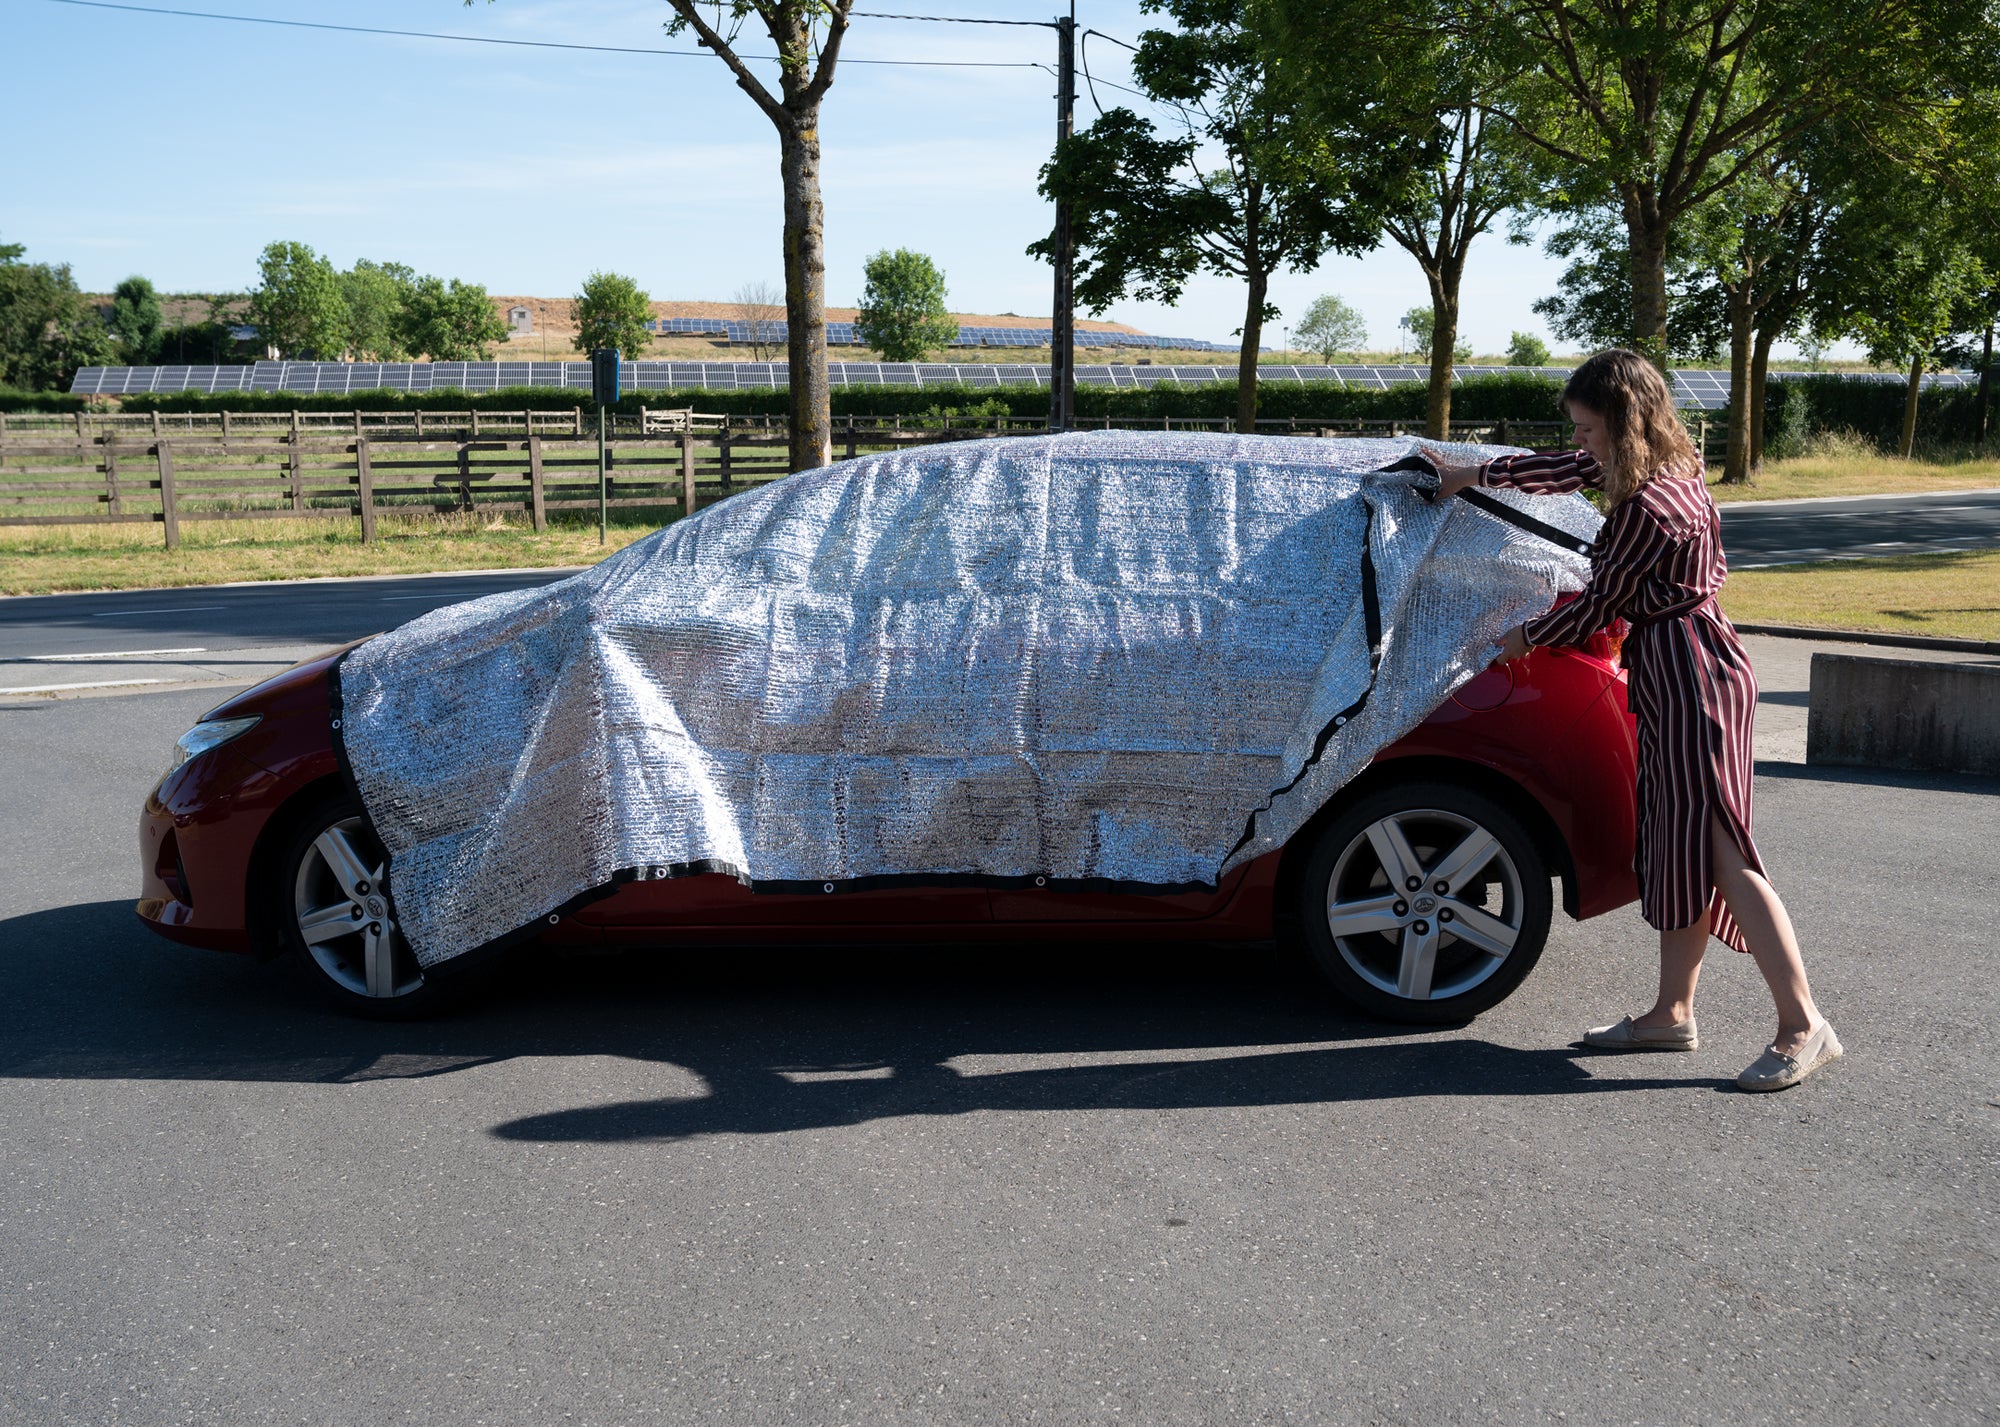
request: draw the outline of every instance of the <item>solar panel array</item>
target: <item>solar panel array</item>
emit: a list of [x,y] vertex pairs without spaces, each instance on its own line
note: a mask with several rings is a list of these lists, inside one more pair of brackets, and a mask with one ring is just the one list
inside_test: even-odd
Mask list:
[[[645,323],[647,330],[669,335],[700,335],[725,337],[731,344],[782,343],[787,339],[788,324],[782,319],[758,322],[732,318],[662,318]],[[1216,351],[1236,351],[1235,346],[1203,340],[1078,329],[1074,344],[1079,347]],[[1052,327],[1008,327],[960,326],[951,345],[1036,348],[1050,346],[1054,338]],[[866,346],[855,331],[855,323],[834,321],[826,323],[829,346]]]
[[[588,362],[325,363],[321,362],[261,362],[228,366],[84,367],[70,386],[72,393],[114,395],[148,392],[235,391],[343,394],[380,389],[487,391],[519,387],[560,388],[588,392],[592,383]],[[831,385],[901,387],[1047,385],[1047,364],[882,363],[829,363]],[[787,365],[781,362],[747,363],[645,361],[623,364],[622,385],[634,391],[770,389],[787,385]],[[1207,385],[1236,379],[1235,366],[1152,365],[1083,365],[1075,371],[1078,385],[1136,389],[1161,385]],[[1427,379],[1429,369],[1415,366],[1321,365],[1260,365],[1260,382],[1332,382],[1345,387],[1378,390]],[[1686,409],[1717,410],[1728,404],[1729,372],[1676,369],[1673,374],[1677,400]],[[1455,369],[1455,379],[1498,374],[1533,374],[1562,381],[1570,369],[1469,366]],[[1955,387],[1977,382],[1973,373],[1947,372],[1925,377],[1928,387]],[[1861,378],[1899,383],[1901,376],[1869,372]],[[1802,374],[1776,373],[1782,380]]]

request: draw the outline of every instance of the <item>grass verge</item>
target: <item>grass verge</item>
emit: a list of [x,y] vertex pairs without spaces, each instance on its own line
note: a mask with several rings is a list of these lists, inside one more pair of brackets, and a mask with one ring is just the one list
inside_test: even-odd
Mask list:
[[2000,551],[1914,555],[1867,560],[1821,562],[1731,573],[1721,592],[1720,603],[1732,622],[1781,624],[2000,641]]
[[1867,451],[1843,450],[1766,463],[1757,482],[1746,485],[1719,484],[1720,467],[1711,467],[1709,490],[1718,503],[1800,498],[1903,494],[2000,487],[2000,458],[1956,460],[1903,459]]
[[17,595],[340,576],[380,576],[455,570],[587,565],[659,528],[658,523],[612,523],[601,546],[595,523],[552,516],[547,531],[537,535],[524,514],[486,512],[381,516],[376,542],[361,544],[358,519],[336,517],[187,523],[178,550],[166,551],[158,525],[0,527],[0,594]]

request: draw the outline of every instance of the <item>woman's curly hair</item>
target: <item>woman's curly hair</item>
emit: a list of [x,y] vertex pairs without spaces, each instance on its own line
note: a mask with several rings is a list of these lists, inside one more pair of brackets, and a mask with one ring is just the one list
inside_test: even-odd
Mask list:
[[1615,348],[1593,355],[1573,371],[1564,389],[1561,403],[1585,408],[1602,418],[1614,457],[1604,475],[1606,497],[1613,507],[1629,498],[1662,471],[1679,476],[1702,471],[1703,464],[1674,405],[1672,393],[1660,371],[1640,353]]

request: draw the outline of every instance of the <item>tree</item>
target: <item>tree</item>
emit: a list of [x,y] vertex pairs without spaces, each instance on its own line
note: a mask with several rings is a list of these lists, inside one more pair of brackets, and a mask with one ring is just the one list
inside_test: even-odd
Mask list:
[[1312,300],[1294,331],[1294,337],[1310,350],[1320,353],[1325,364],[1333,364],[1341,355],[1354,359],[1365,348],[1368,334],[1366,324],[1360,313],[1335,294],[1326,294]]
[[488,359],[492,345],[505,339],[507,330],[484,286],[427,275],[412,280],[406,290],[395,335],[405,351],[424,354],[430,361],[471,361]]
[[[1310,120],[1272,85],[1267,52],[1245,22],[1249,0],[1142,0],[1143,11],[1169,13],[1182,29],[1144,31],[1131,69],[1141,91],[1182,115],[1183,133],[1163,139],[1151,122],[1122,107],[1104,112],[1090,128],[1062,143],[1040,177],[1043,196],[1072,204],[1077,300],[1095,314],[1127,294],[1172,304],[1196,270],[1239,278],[1245,283],[1245,316],[1240,332],[1236,427],[1254,432],[1262,325],[1279,315],[1267,299],[1270,277],[1281,270],[1309,270],[1328,249],[1361,252],[1379,241],[1375,202],[1388,183],[1389,155],[1371,167],[1336,149],[1332,130]],[[1030,246],[1029,253],[1053,259],[1053,237]]]
[[1841,114],[1868,126],[1875,141],[1910,162],[1925,158],[1926,133],[1947,71],[1974,85],[1992,57],[1997,20],[1985,0],[1612,0],[1442,0],[1435,16],[1421,9],[1410,15],[1413,28],[1435,23],[1464,43],[1485,45],[1489,63],[1517,78],[1481,99],[1487,116],[1508,125],[1535,151],[1557,205],[1569,209],[1610,206],[1625,227],[1633,342],[1664,364],[1670,345],[1668,277],[1675,228],[1686,216],[1745,178],[1767,156]]
[[[820,107],[834,77],[854,0],[667,0],[674,13],[667,32],[693,31],[702,45],[714,51],[778,132],[783,193],[783,244],[788,353],[791,463],[795,471],[823,466],[831,460],[830,380],[827,370],[824,211],[820,188]],[[776,94],[754,73],[736,45],[739,32],[753,15],[777,50],[779,75]]]
[[347,346],[356,361],[396,362],[409,360],[410,352],[404,341],[405,309],[416,281],[415,272],[403,264],[359,260],[339,280],[348,315]]
[[263,342],[284,358],[333,359],[346,350],[349,318],[338,274],[331,263],[304,243],[277,240],[266,247],[259,258],[260,285],[250,298],[250,315]]
[[650,296],[628,276],[599,271],[589,274],[571,305],[571,317],[579,329],[572,345],[581,353],[603,348],[620,350],[627,360],[639,360],[651,338],[645,324],[651,319]]
[[164,335],[164,315],[159,296],[152,283],[142,276],[134,275],[122,281],[114,291],[107,324],[116,341],[120,360],[135,365],[152,364],[158,360]]
[[[1437,355],[1442,349],[1437,342],[1438,333],[1434,310],[1427,305],[1409,309],[1405,319],[1416,354],[1432,364],[1432,383],[1439,381]],[[1472,354],[1469,344],[1459,342],[1449,352],[1444,363],[1444,382],[1449,384],[1452,364],[1469,360]]]
[[82,299],[68,264],[24,263],[25,248],[17,244],[0,244],[0,385],[32,390],[59,389],[69,384],[79,367],[107,363],[113,352],[111,335],[96,311]]
[[767,282],[758,280],[740,285],[734,297],[736,320],[744,326],[754,360],[766,361],[782,339],[784,332],[784,318],[783,293]]
[[1516,331],[1511,333],[1507,356],[1508,365],[1529,368],[1539,368],[1549,366],[1551,355],[1547,345],[1531,333]]
[[[1614,208],[1604,206],[1572,211],[1544,243],[1547,253],[1570,260],[1557,284],[1557,291],[1531,304],[1558,339],[1589,351],[1615,347],[1644,347],[1632,328],[1631,259],[1623,220]],[[1669,320],[1667,356],[1673,361],[1700,360],[1712,354],[1716,338],[1713,326],[1693,320],[1693,295],[1708,277],[1695,255],[1688,253],[1690,225],[1684,223],[1675,230],[1668,254],[1667,289]]]
[[[1383,232],[1416,260],[1427,281],[1438,339],[1426,349],[1431,368],[1427,394],[1427,434],[1445,440],[1449,431],[1454,353],[1459,352],[1460,292],[1471,245],[1505,213],[1529,203],[1537,196],[1522,146],[1505,124],[1490,123],[1481,104],[1513,76],[1488,62],[1485,45],[1439,25],[1411,26],[1402,7],[1347,0],[1261,0],[1265,45],[1293,101],[1338,131],[1361,126],[1379,144],[1396,141],[1405,176],[1383,207]],[[1411,0],[1420,8],[1435,0]]]
[[945,278],[927,255],[905,249],[879,251],[865,261],[866,286],[855,322],[856,335],[890,362],[914,362],[956,340],[959,326],[946,307]]

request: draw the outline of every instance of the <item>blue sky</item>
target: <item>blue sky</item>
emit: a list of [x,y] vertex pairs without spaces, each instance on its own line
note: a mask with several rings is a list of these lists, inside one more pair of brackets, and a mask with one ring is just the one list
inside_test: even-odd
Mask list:
[[[274,238],[304,240],[343,266],[363,256],[484,283],[491,292],[565,296],[595,267],[630,273],[657,298],[725,301],[746,281],[780,282],[777,147],[773,130],[712,57],[596,54],[333,33],[75,7],[46,0],[0,0],[9,47],[9,105],[18,139],[0,152],[0,241],[25,243],[33,260],[69,260],[85,289],[102,291],[136,271],[168,290],[238,290],[253,284],[257,251]],[[1033,186],[1053,136],[1053,76],[1034,68],[915,68],[846,64],[822,116],[831,302],[853,302],[867,253],[901,245],[929,252],[945,271],[956,310],[1047,314],[1049,271],[1022,251],[1051,221]],[[454,0],[152,0],[172,8],[539,40],[692,49],[664,36],[662,0],[499,0],[467,7]],[[1547,335],[1530,304],[1553,288],[1560,265],[1495,233],[1475,247],[1464,284],[1464,332],[1480,352],[1501,351],[1515,328]],[[1288,322],[1319,292],[1338,292],[1365,314],[1375,343],[1393,349],[1398,315],[1429,298],[1413,259],[1388,246],[1276,280],[1272,295]],[[857,20],[845,57],[1030,63],[1053,58],[1049,30]],[[1177,308],[1125,303],[1106,314],[1158,333],[1226,341],[1241,321],[1241,285],[1206,276],[1193,281]],[[862,0],[866,9],[1045,20],[1056,0]],[[1148,24],[1135,0],[1077,0],[1079,23],[1129,40]],[[1093,40],[1087,58],[1099,79],[1129,82],[1118,48]],[[1096,112],[1082,92],[1079,125]],[[1105,105],[1136,100],[1100,90]]]

